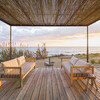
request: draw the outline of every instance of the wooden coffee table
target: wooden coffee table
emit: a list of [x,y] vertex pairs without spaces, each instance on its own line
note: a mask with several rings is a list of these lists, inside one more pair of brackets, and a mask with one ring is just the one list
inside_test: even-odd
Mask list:
[[50,57],[49,56],[49,61],[44,63],[44,65],[48,67],[52,66],[52,68],[54,64],[55,63],[50,61]]

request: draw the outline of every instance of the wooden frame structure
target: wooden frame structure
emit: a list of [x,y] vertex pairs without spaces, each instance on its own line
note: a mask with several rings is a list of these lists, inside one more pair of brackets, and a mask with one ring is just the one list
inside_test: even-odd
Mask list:
[[10,25],[10,58],[12,58],[12,26],[86,26],[87,28],[87,62],[89,61],[89,57],[88,55],[89,51],[88,46],[88,26],[93,23],[99,20],[100,20],[100,0],[34,0],[28,1],[30,0],[25,1],[21,0],[0,0],[0,20]]
[[[23,87],[23,80],[29,73],[33,68],[36,68],[36,59],[34,58],[25,58],[26,60],[30,60],[30,59],[34,61],[34,62],[31,66],[29,70],[23,75],[23,71],[22,67],[0,67],[0,69],[4,69],[2,70],[7,69],[12,69],[19,70],[19,77],[15,77],[11,78],[8,77],[4,78],[0,78],[0,87],[1,85],[1,80],[14,80],[12,81],[18,80],[20,83],[20,87]],[[7,75],[9,75],[8,73]],[[13,74],[12,75],[13,77]]]
[[[70,74],[66,68],[65,73],[66,71],[69,76],[71,80],[71,85],[73,85],[73,80],[79,80],[86,79],[85,74],[86,73],[74,73],[73,70],[75,69],[79,70],[77,69],[83,68],[87,68],[92,69],[91,74],[94,74],[94,66],[90,65],[92,66],[71,66],[70,69]],[[61,58],[61,64],[63,62],[63,59],[68,59],[66,58]],[[93,80],[91,80],[91,84],[93,84]],[[63,68],[62,64],[61,67],[62,68]]]
[[0,20],[4,21],[5,22],[11,26],[88,26],[93,23],[99,20],[100,20],[100,0],[30,0],[32,1],[28,0],[0,0]]
[[[86,77],[84,76],[77,76],[79,77],[75,76],[74,77],[73,69],[78,68],[91,68],[92,70],[92,74],[94,74],[94,67],[93,66],[89,67],[91,66],[71,66],[71,72],[70,70],[71,74],[71,86],[73,84],[73,80],[80,80],[78,79],[82,80],[80,79],[86,79]],[[93,83],[92,81],[91,83]]]

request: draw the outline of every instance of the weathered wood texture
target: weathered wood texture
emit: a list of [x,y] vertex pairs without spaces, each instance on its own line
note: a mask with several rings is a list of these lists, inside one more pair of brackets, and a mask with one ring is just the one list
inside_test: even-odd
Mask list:
[[97,80],[96,80],[98,87],[98,91],[96,91],[94,86],[92,87],[89,83],[89,88],[87,92],[85,91],[86,85],[87,84],[86,80],[80,81],[74,81],[73,87],[71,87],[70,80],[69,76],[67,75],[63,69],[59,68],[36,68],[36,69],[31,71],[27,76],[24,81],[24,83],[23,88],[19,88],[15,86],[18,86],[18,82],[7,82],[0,87],[0,100],[100,100],[100,81],[99,74],[100,76],[99,70],[95,69],[95,73],[97,77]]
[[1,20],[9,24],[9,25],[18,26],[45,26],[43,25],[52,26],[87,26],[98,20],[100,20],[100,0],[0,0],[0,20]]

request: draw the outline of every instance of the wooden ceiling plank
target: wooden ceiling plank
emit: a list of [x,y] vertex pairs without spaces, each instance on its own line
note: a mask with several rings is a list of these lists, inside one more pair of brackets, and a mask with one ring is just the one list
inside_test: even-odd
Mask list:
[[40,3],[41,0],[38,0],[39,4],[40,4],[40,8],[42,16],[43,24],[45,25],[43,13],[41,1]]
[[79,22],[76,24],[79,24],[83,21],[85,20],[94,13],[99,10],[100,10],[100,7],[96,9],[89,14],[90,15],[86,14],[88,15]]
[[83,0],[83,1],[80,5],[75,11],[72,15],[65,23],[65,24],[69,24],[67,23],[75,16],[73,15],[77,15],[76,14],[79,10],[84,4],[87,0]]
[[22,23],[18,20],[11,14],[5,10],[2,6],[0,6],[1,10],[2,10],[8,14],[8,15],[12,17],[12,19],[16,20],[18,23],[22,25]]
[[57,13],[56,14],[55,23],[54,23],[55,25],[58,19],[59,13],[61,9],[63,4],[63,0],[61,0],[61,3],[59,8],[58,9]]
[[25,12],[23,8],[21,7],[17,0],[15,0],[15,2],[20,9],[24,14],[31,24],[34,25],[29,17]]

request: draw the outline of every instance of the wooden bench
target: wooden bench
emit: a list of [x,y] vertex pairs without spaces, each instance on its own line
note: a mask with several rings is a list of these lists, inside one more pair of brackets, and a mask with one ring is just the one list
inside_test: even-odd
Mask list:
[[[36,63],[36,59],[34,58],[26,58],[23,56],[19,57],[18,58],[3,62],[2,61],[2,65],[4,66],[0,67],[0,80],[8,80],[13,81],[14,80],[18,80],[20,82],[20,86],[23,87],[23,80],[34,67],[35,69]],[[31,59],[33,61],[29,62]],[[0,81],[0,85],[1,85],[1,81]],[[28,59],[28,62],[27,61]]]
[[77,59],[79,58],[73,57],[72,57],[69,62],[63,62],[63,58],[61,58],[61,68],[64,68],[65,71],[71,79],[71,86],[73,84],[73,80],[80,80],[78,79],[82,80],[80,79],[86,79],[86,76],[85,78],[84,73],[89,73],[94,74],[94,68],[91,64],[84,61]]

